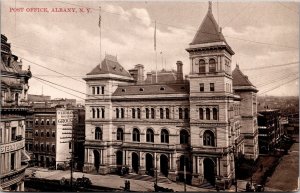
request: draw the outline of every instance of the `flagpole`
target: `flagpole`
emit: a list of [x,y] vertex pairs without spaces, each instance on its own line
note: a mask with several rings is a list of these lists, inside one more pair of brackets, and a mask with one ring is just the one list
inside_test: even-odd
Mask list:
[[99,28],[100,42],[100,68],[102,68],[102,63],[101,65],[102,60],[101,47],[101,5],[99,8]]
[[156,19],[155,21],[155,26],[154,39],[154,43],[155,57],[156,72],[156,84],[157,82],[157,57],[156,42]]

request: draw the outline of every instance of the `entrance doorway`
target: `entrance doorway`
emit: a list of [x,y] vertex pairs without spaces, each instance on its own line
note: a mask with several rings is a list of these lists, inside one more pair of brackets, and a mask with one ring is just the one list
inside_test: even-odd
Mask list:
[[97,174],[99,172],[100,160],[100,153],[96,150],[93,151],[94,157],[94,164]]
[[146,173],[151,176],[154,176],[154,169],[153,158],[152,154],[147,153],[146,156]]
[[167,177],[168,176],[169,166],[169,160],[167,156],[163,154],[160,156],[160,170],[163,175]]
[[122,168],[123,164],[123,152],[121,151],[117,151],[116,154],[116,160],[117,172],[120,173],[121,173]]
[[133,172],[138,173],[139,171],[139,157],[137,153],[133,152],[132,155],[132,166]]
[[215,184],[215,166],[214,162],[210,159],[209,158],[205,158],[203,162],[204,166],[204,178],[213,185]]
[[[179,181],[184,182],[184,180],[187,184],[191,184],[192,175],[191,174],[191,169],[190,165],[191,165],[189,157],[182,155],[181,157],[180,155],[179,166]],[[186,179],[184,179],[184,165],[186,169]]]

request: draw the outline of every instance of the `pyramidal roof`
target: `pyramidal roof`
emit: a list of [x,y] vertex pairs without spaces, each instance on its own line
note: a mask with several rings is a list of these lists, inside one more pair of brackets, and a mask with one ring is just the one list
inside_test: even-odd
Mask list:
[[233,86],[247,86],[254,87],[254,86],[249,80],[247,76],[243,74],[241,70],[239,69],[239,65],[236,65],[236,67],[233,71],[232,73],[233,81]]
[[106,74],[113,74],[123,76],[132,78],[128,71],[125,70],[119,62],[118,62],[116,57],[108,55],[106,55],[104,60],[101,62],[101,66],[99,63],[91,72],[87,73],[87,75],[91,75]]
[[224,42],[227,44],[225,39],[218,24],[217,23],[212,13],[212,5],[210,1],[208,11],[196,34],[193,40],[190,44],[191,45],[207,43],[220,42]]

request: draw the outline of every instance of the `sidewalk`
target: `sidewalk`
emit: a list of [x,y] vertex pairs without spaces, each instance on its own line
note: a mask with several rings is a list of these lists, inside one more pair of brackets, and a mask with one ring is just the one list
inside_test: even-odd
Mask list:
[[[73,176],[75,179],[83,176],[83,175],[91,180],[94,185],[118,189],[123,189],[125,180],[129,180],[117,175],[97,175],[78,172],[73,172]],[[36,177],[39,178],[49,179],[54,180],[54,179],[59,180],[64,177],[65,178],[70,178],[70,171],[52,170],[43,169],[37,168],[29,168],[26,170],[26,174],[30,174],[33,172],[31,171],[36,171]],[[136,180],[129,179],[130,183],[130,188],[132,191],[136,191],[145,192],[154,191],[154,184],[155,183],[146,181]],[[183,183],[176,183],[172,182],[170,183],[158,183],[158,185],[167,188],[173,189],[174,191],[178,191],[183,192],[184,188]],[[208,189],[187,185],[186,188],[188,192],[214,192],[217,190],[213,189]]]

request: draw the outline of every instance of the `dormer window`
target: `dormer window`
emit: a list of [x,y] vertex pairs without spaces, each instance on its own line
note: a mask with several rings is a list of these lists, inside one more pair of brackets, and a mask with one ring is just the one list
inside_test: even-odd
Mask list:
[[125,92],[126,92],[126,89],[123,89],[120,91]]
[[160,90],[162,90],[162,91],[166,89],[163,87],[161,87]]
[[144,89],[142,88],[140,88],[139,91],[144,91]]
[[185,88],[186,87],[181,87],[181,90],[184,90]]

